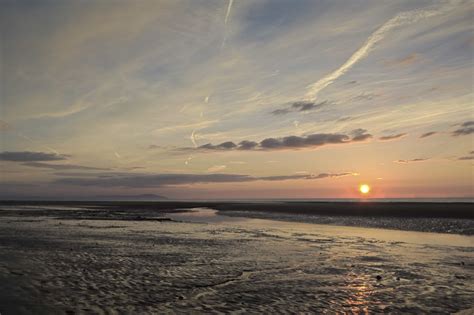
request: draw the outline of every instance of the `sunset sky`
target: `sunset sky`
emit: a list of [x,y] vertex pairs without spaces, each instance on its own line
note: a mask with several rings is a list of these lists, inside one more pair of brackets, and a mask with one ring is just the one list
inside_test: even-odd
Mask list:
[[1,58],[0,163],[1,167],[0,198],[37,196],[78,198],[115,195],[156,194],[178,199],[249,198],[359,198],[358,186],[365,182],[372,187],[369,198],[446,197],[473,197],[474,125],[473,103],[474,1],[296,1],[282,0],[92,1],[7,1],[0,2]]

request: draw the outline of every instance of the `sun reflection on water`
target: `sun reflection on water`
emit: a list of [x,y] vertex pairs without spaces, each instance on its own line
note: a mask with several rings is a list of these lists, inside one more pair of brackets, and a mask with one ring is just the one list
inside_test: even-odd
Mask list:
[[370,301],[370,297],[374,292],[372,284],[369,282],[373,281],[366,276],[357,275],[352,273],[348,277],[347,281],[349,282],[345,289],[351,294],[345,300],[343,304],[349,313],[360,314],[369,314],[369,305],[373,304],[375,301]]

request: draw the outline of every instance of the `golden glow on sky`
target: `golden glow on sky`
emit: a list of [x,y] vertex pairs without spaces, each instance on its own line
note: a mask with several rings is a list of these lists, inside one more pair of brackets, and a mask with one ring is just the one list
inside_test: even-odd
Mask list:
[[365,184],[361,184],[363,185],[360,185],[359,190],[363,195],[364,193],[364,195],[369,193],[371,189],[369,185]]
[[[474,122],[472,118],[474,41],[472,35],[473,1],[419,1],[401,0],[395,5],[388,1],[182,1],[152,0],[130,1],[39,1],[0,1],[0,21],[9,31],[2,33],[2,95],[0,107],[0,199],[41,197],[54,199],[60,195],[72,199],[105,196],[158,194],[171,199],[378,198],[473,197]],[[361,184],[374,184],[365,192],[361,190]]]

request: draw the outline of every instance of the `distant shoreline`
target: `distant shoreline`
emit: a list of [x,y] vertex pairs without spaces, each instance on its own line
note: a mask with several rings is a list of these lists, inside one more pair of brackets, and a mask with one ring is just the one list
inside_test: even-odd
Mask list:
[[393,201],[389,202],[372,201],[368,202],[360,201],[356,202],[342,201],[317,201],[312,202],[306,201],[243,201],[239,202],[233,201],[171,201],[164,201],[0,201],[0,206],[14,206],[18,205],[33,206],[43,206],[50,205],[59,206],[63,205],[68,206],[74,205],[92,207],[120,208],[133,206],[139,208],[164,212],[171,210],[203,207],[212,208],[223,212],[230,211],[269,212],[274,213],[339,216],[359,216],[425,218],[453,218],[474,220],[473,202],[397,202]]

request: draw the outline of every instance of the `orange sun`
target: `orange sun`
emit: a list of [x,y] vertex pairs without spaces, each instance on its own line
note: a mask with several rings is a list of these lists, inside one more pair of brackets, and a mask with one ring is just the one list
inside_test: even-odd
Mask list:
[[361,184],[359,187],[360,194],[361,193],[365,195],[369,193],[371,189],[369,185],[367,184]]

